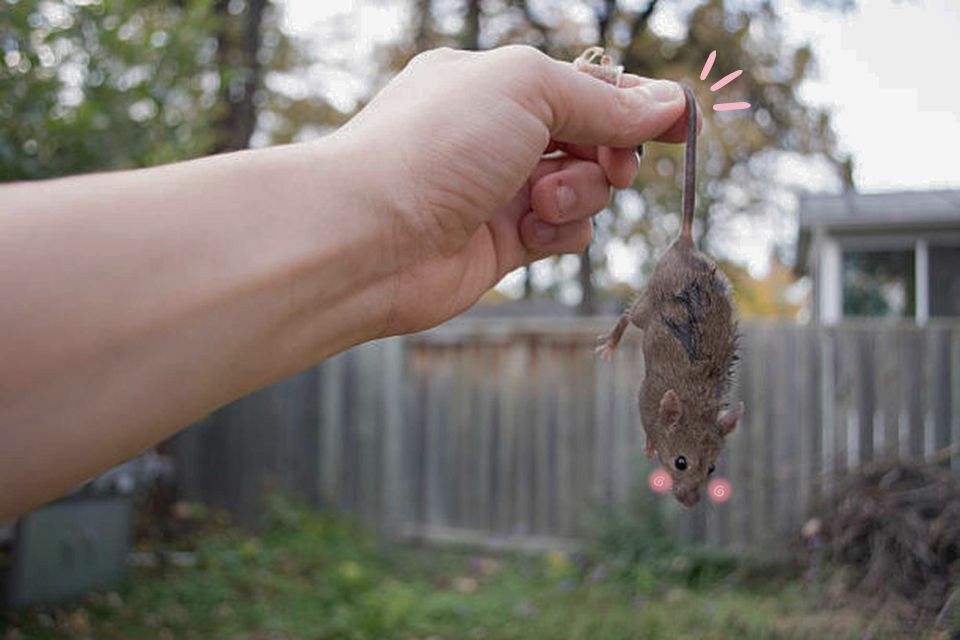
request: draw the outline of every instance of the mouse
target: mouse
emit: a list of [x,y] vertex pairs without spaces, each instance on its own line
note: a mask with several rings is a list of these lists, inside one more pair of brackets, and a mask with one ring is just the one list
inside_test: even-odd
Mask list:
[[682,225],[679,235],[659,260],[649,280],[609,333],[598,339],[597,353],[609,360],[630,324],[641,330],[645,372],[639,394],[639,414],[646,437],[645,452],[648,457],[658,459],[672,476],[674,499],[687,508],[699,502],[701,491],[714,471],[726,438],[735,428],[745,410],[742,402],[731,408],[725,401],[737,357],[739,334],[730,281],[710,257],[698,249],[693,238],[696,180],[697,104],[691,88],[681,84],[686,100],[686,127]]

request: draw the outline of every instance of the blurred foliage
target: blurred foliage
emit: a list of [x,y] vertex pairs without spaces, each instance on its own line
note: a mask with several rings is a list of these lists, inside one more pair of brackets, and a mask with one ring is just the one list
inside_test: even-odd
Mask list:
[[630,570],[675,552],[677,548],[677,540],[671,535],[670,518],[677,508],[662,497],[655,494],[645,485],[640,469],[647,471],[650,465],[641,464],[625,505],[599,507],[589,525],[594,554],[610,558],[620,567]]
[[[452,2],[436,0],[389,0],[387,4],[412,21],[372,56],[353,61],[359,40],[339,13],[308,36],[292,36],[281,29],[281,7],[268,0],[0,0],[0,181],[65,175],[79,172],[144,166],[254,145],[290,142],[315,136],[342,124],[418,51],[441,45],[485,49],[507,43],[528,43],[562,59],[572,59],[586,46],[601,42],[634,74],[683,80],[695,87],[707,121],[700,140],[698,230],[708,251],[723,244],[728,221],[740,215],[785,216],[782,158],[804,159],[831,167],[838,184],[850,184],[850,160],[838,153],[828,113],[804,103],[797,90],[816,70],[814,51],[786,40],[780,8],[764,0],[700,0],[682,5],[653,0],[628,3],[611,0]],[[682,145],[648,144],[634,189],[619,192],[604,215],[597,218],[595,247],[577,265],[557,259],[526,280],[524,293],[586,299],[583,308],[592,307],[592,292],[623,300],[648,277],[656,258],[678,231]],[[639,264],[628,285],[610,273],[611,247],[617,244]],[[708,92],[709,81],[739,67],[745,73],[719,95]],[[708,106],[717,101],[747,100],[754,105],[750,111],[714,114]],[[718,50],[716,67],[707,82],[700,82],[698,72],[711,50]],[[848,11],[850,0],[812,0],[818,6]],[[353,105],[334,109],[328,98],[353,94]],[[678,23],[674,29],[656,25],[663,15]],[[325,82],[358,84],[362,89],[328,86]],[[765,303],[756,310],[781,311]]]
[[[271,524],[258,538],[228,528],[194,540],[192,566],[163,565],[139,569],[114,592],[93,593],[72,602],[0,613],[0,634],[5,638],[227,638],[346,639],[417,638],[532,639],[615,639],[838,638],[859,638],[867,623],[867,614],[853,608],[825,607],[799,584],[764,581],[752,587],[727,579],[739,560],[677,550],[648,565],[647,572],[617,575],[604,570],[606,559],[557,551],[543,555],[491,556],[404,547],[379,541],[359,526],[322,516],[288,500],[273,498]],[[890,637],[885,626],[877,624],[874,637]]]
[[690,588],[712,588],[719,584],[729,586],[762,584],[767,587],[787,584],[798,579],[801,573],[800,567],[786,552],[780,557],[766,558],[756,554],[746,557],[727,551],[682,543],[675,535],[675,521],[681,509],[671,498],[655,494],[646,485],[639,473],[625,504],[602,507],[595,511],[588,526],[591,557],[602,559],[603,570],[629,591],[649,597],[662,590],[665,583]]
[[[787,216],[779,160],[785,157],[805,159],[831,167],[838,184],[851,185],[851,160],[838,152],[829,113],[804,102],[799,93],[800,85],[815,74],[816,58],[810,46],[791,44],[785,35],[781,9],[774,3],[762,0],[704,0],[683,5],[652,0],[628,3],[605,0],[570,2],[514,0],[488,3],[464,2],[455,9],[437,0],[417,0],[410,37],[387,55],[387,67],[398,70],[417,50],[440,45],[456,46],[475,41],[483,48],[509,43],[529,43],[560,59],[572,60],[587,46],[600,42],[633,74],[682,80],[694,88],[707,121],[699,141],[698,233],[708,251],[724,236],[724,223],[738,215]],[[679,227],[682,168],[682,145],[647,144],[634,190],[617,193],[608,213],[597,218],[595,247],[604,247],[614,238],[629,245],[639,264],[637,285],[649,276],[656,256],[672,241]],[[581,288],[593,285],[617,297],[623,294],[608,269],[608,253],[594,249],[581,266],[590,277],[573,278],[554,268],[553,278],[541,278],[531,289],[554,292],[558,278]],[[753,106],[749,111],[714,113],[709,109],[714,102],[748,100]],[[652,27],[664,11],[684,22],[681,35]],[[710,83],[738,68],[745,73],[717,94],[709,92]],[[717,50],[716,65],[707,81],[699,81],[699,73],[710,51]],[[816,6],[843,11],[853,8],[850,0],[815,0]],[[463,18],[473,9],[480,11],[479,21]]]
[[292,98],[267,83],[270,74],[294,74],[310,64],[307,48],[281,33],[278,8],[265,0],[43,0],[0,0],[0,181],[52,177],[92,171],[148,166],[247,146],[262,119],[270,125],[260,128],[262,144],[291,141],[302,127],[313,122],[339,123],[344,117],[315,95]]
[[4,1],[0,15],[0,45],[4,51],[0,66],[0,180],[33,179],[94,170],[144,166],[202,154],[210,149],[214,139],[208,126],[217,102],[216,42],[211,36],[215,29],[210,0],[186,0],[178,2],[116,0],[60,2]]
[[757,318],[762,317],[771,318],[796,319],[802,305],[789,299],[789,292],[799,282],[794,271],[775,255],[770,260],[767,274],[760,278],[753,278],[745,268],[729,262],[720,263],[721,268],[731,280],[734,288],[734,298],[740,318]]

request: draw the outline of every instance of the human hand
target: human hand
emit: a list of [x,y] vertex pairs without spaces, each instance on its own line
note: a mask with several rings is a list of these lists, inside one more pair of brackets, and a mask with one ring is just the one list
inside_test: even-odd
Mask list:
[[[0,441],[0,501],[0,520],[22,513],[233,400],[368,339],[430,327],[464,310],[509,270],[546,255],[583,250],[590,238],[589,216],[604,208],[611,186],[626,187],[636,175],[635,146],[649,139],[682,140],[684,99],[677,85],[626,76],[618,89],[528,48],[512,47],[485,53],[435,51],[418,57],[361,112],[334,136],[312,143],[221,155],[156,168],[0,186],[0,291],[6,304],[0,307]],[[552,149],[565,152],[561,158],[543,158]]]
[[[591,239],[590,217],[606,207],[611,189],[630,186],[639,168],[634,149],[647,140],[683,141],[684,96],[678,84],[626,75],[618,89],[528,47],[506,47],[482,53],[440,49],[421,54],[337,135],[349,146],[366,184],[380,196],[376,214],[381,231],[377,259],[388,261],[390,275],[379,284],[384,313],[380,335],[406,333],[431,327],[465,310],[510,270],[546,256],[583,251]],[[565,152],[559,157],[542,157],[555,150]]]

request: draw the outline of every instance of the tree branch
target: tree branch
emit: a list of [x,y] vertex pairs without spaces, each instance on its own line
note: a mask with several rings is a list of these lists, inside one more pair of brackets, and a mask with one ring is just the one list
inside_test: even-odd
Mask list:
[[527,22],[534,30],[538,32],[542,39],[542,43],[539,48],[544,51],[549,52],[552,47],[552,41],[550,36],[551,30],[550,26],[538,18],[531,9],[527,0],[520,0],[517,4],[521,9]]
[[632,61],[628,60],[629,53],[632,49],[632,44],[643,35],[646,30],[650,20],[657,7],[659,0],[650,0],[646,7],[639,13],[636,16],[631,24],[630,33],[630,38],[624,49],[625,54],[621,56],[623,64],[629,69],[636,66]]
[[651,0],[647,6],[635,19],[631,28],[631,35],[630,42],[632,42],[643,34],[658,4],[658,0]]
[[461,44],[464,49],[471,50],[479,50],[480,34],[480,24],[481,10],[479,0],[468,0],[463,32],[461,38]]
[[[269,0],[251,0],[245,7],[243,15],[235,19],[242,21],[239,35],[231,33],[230,19],[227,9],[228,2],[219,1],[216,7],[223,21],[218,38],[218,43],[222,77],[228,80],[222,88],[222,95],[227,108],[220,122],[217,152],[226,152],[247,148],[256,127],[257,111],[254,100],[256,91],[260,88],[262,77],[262,66],[258,59],[261,40],[261,31],[263,15]],[[238,81],[229,77],[235,74],[241,75]]]
[[606,47],[607,43],[609,26],[612,20],[616,6],[616,0],[603,0],[602,8],[598,10],[598,38],[600,46]]
[[418,0],[416,4],[418,14],[417,19],[416,31],[414,41],[414,46],[417,53],[424,51],[430,47],[432,28],[431,0]]

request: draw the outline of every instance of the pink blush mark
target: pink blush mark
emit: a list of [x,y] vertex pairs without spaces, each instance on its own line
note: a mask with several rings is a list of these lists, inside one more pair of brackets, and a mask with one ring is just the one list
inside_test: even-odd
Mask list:
[[713,50],[708,56],[707,60],[706,60],[700,75],[700,79],[703,80],[705,79],[711,70],[717,56],[716,50]]
[[656,493],[664,494],[669,492],[672,488],[672,478],[668,472],[662,468],[658,468],[650,473],[648,480],[649,488]]
[[721,478],[711,479],[708,485],[707,492],[707,496],[712,502],[719,503],[727,502],[732,496],[732,485],[725,479]]
[[742,70],[738,70],[727,75],[720,80],[713,84],[710,88],[710,92],[715,92],[728,84],[740,76],[743,72]]
[[751,107],[750,103],[746,102],[735,102],[731,103],[720,103],[713,105],[713,109],[718,112],[738,110],[747,109]]

